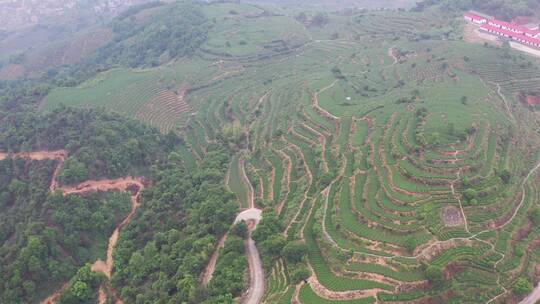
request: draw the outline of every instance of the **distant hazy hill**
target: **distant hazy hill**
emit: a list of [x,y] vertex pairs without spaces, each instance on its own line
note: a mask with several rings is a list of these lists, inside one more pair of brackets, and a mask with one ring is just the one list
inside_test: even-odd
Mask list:
[[402,8],[411,8],[418,2],[414,0],[315,0],[311,1],[307,0],[247,0],[243,2],[271,5],[271,4],[283,6],[323,8],[328,9],[339,9],[355,7],[358,8],[367,8],[371,9],[382,8],[389,8],[393,9]]

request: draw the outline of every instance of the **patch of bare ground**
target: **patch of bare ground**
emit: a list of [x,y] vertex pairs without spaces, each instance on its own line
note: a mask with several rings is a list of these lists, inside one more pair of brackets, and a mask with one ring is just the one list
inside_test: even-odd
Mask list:
[[446,227],[454,227],[459,226],[464,224],[460,209],[452,205],[447,205],[449,206],[445,206],[442,210],[442,214],[441,214],[443,222]]
[[22,65],[18,64],[9,64],[0,69],[0,80],[15,80],[23,76],[25,72],[25,68]]
[[478,26],[471,23],[467,22],[464,28],[464,39],[466,42],[480,44],[489,43],[497,45],[502,45],[502,43],[496,36],[481,32]]
[[[472,136],[467,136],[466,140],[467,144],[466,148],[461,150],[447,151],[442,151],[439,149],[435,149],[435,151],[444,156],[449,157],[458,158],[456,157],[464,154],[467,153],[472,150],[474,143],[474,137]],[[453,145],[450,146],[453,147]]]
[[0,152],[0,160],[7,158],[21,158],[34,160],[57,159],[63,159],[67,156],[67,151],[63,150],[58,150],[54,151],[40,151],[28,152],[8,153]]

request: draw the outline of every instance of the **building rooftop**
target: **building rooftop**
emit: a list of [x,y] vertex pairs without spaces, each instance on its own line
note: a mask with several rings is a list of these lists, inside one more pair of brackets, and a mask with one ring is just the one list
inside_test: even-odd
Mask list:
[[483,20],[488,19],[484,17],[476,14],[475,13],[467,12],[464,15],[464,16],[479,20]]
[[494,19],[494,17],[483,13],[472,10],[469,11],[469,12],[475,15],[482,17],[486,19]]
[[481,28],[489,31],[493,31],[501,33],[505,35],[509,36],[528,42],[538,44],[540,44],[540,39],[536,38],[529,37],[523,34],[519,34],[514,32],[493,26],[488,24],[485,24],[481,26]]

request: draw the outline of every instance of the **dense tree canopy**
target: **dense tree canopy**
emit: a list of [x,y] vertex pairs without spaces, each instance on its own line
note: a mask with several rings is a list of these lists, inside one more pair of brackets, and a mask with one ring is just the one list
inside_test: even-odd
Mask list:
[[192,55],[207,38],[207,32],[209,27],[207,19],[196,4],[188,1],[168,5],[151,17],[141,21],[133,16],[119,18],[112,24],[115,35],[115,41],[101,49],[97,55],[97,62],[104,62],[110,61],[132,67],[143,66],[155,66],[159,64],[160,56],[164,55],[170,59],[185,56]]
[[[229,159],[227,151],[211,147],[197,171],[189,171],[184,169],[172,159],[166,164],[155,169],[153,173],[153,186],[143,192],[141,208],[129,225],[124,228],[115,252],[115,271],[113,277],[113,285],[118,288],[124,301],[131,303],[143,303],[158,298],[166,298],[176,303],[199,303],[204,300],[204,293],[200,288],[198,283],[199,275],[206,264],[219,239],[229,228],[234,218],[237,208],[233,194],[224,188],[223,181]],[[226,250],[238,251],[239,247],[230,245]],[[239,288],[236,284],[230,291],[236,293]],[[223,269],[225,278],[229,270]]]
[[[215,271],[208,287],[208,294],[209,296],[205,303],[226,303],[221,301],[226,297],[233,298],[239,296],[244,286],[244,275],[247,268],[247,262],[244,250],[244,243],[242,239],[235,235],[230,235],[227,239],[224,247],[220,252],[219,258],[216,267]],[[227,303],[233,303],[232,301]]]
[[59,304],[88,304],[95,303],[97,296],[97,291],[100,284],[103,280],[102,275],[91,271],[91,264],[87,264],[79,269],[74,277],[69,281],[69,286],[62,294],[58,301]]
[[106,113],[100,110],[64,108],[60,108],[46,115],[39,115],[32,112],[18,112],[4,116],[0,128],[0,151],[10,152],[66,149],[69,156],[64,165],[64,169],[60,177],[61,181],[67,183],[76,183],[90,178],[111,177],[117,177],[133,174],[141,168],[146,168],[165,158],[167,154],[179,140],[176,136],[172,134],[168,137],[161,136],[158,131],[135,121],[129,120],[117,115]]
[[48,189],[52,173],[56,164],[52,161],[29,161],[21,159],[7,159],[0,162],[0,266],[0,277],[4,279],[0,284],[0,303],[22,303],[35,302],[44,290],[54,289],[70,278],[80,266],[103,256],[108,238],[114,228],[129,210],[130,203],[128,194],[113,193],[105,194],[94,194],[83,197],[76,195],[63,196],[60,192],[49,194]]
[[496,17],[508,21],[518,16],[529,16],[533,14],[535,10],[540,7],[540,3],[535,0],[425,0],[417,3],[416,10],[422,10],[430,6],[438,4],[442,4],[442,8],[447,11],[460,10],[469,10],[473,9]]

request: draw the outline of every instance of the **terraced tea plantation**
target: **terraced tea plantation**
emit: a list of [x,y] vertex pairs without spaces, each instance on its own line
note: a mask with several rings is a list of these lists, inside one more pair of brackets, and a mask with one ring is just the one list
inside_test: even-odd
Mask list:
[[[286,238],[306,243],[309,254],[297,265],[280,258],[267,264],[265,303],[360,303],[393,302],[444,303],[506,303],[524,296],[516,288],[517,281],[537,282],[540,274],[540,225],[538,175],[539,121],[536,113],[516,101],[518,92],[539,89],[540,66],[530,58],[495,48],[468,44],[462,40],[462,20],[430,11],[422,13],[385,11],[358,11],[328,15],[327,24],[315,25],[297,21],[291,13],[273,12],[249,5],[223,3],[204,6],[205,13],[216,22],[207,42],[195,57],[144,71],[114,70],[78,87],[54,91],[45,99],[45,111],[61,103],[79,106],[104,106],[156,126],[164,132],[177,131],[186,135],[185,157],[191,164],[199,161],[212,143],[226,138],[236,150],[226,183],[246,207],[251,184],[257,207],[276,209]],[[297,269],[308,269],[309,279],[294,281]],[[247,182],[240,171],[246,170]]]

